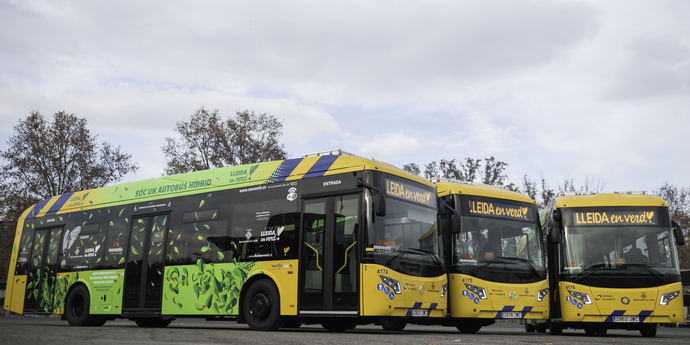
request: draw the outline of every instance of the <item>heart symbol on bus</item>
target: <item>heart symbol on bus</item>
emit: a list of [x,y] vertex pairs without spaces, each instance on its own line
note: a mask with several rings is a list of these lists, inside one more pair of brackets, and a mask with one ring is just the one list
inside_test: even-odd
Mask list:
[[654,215],[654,211],[648,211],[650,212],[646,212],[646,216],[650,222],[651,224],[651,221]]

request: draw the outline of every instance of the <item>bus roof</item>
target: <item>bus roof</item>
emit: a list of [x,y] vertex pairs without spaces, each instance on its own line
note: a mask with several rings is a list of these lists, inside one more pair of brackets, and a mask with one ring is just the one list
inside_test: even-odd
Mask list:
[[456,181],[440,181],[435,183],[438,196],[443,196],[451,194],[458,194],[480,196],[503,199],[525,202],[535,204],[534,200],[520,193],[508,190],[507,189],[495,186],[483,184],[468,183]]
[[560,195],[556,197],[555,207],[594,207],[617,206],[669,206],[661,197],[639,193],[634,194],[630,193],[617,193],[596,193],[588,194],[566,195]]
[[363,170],[371,170],[380,171],[403,177],[428,186],[434,187],[429,181],[386,163],[349,154],[339,151],[331,151],[326,153],[290,159],[218,168],[173,175],[63,194],[39,202],[27,209],[26,218],[40,217],[101,207],[142,202],[226,189],[231,189],[247,187],[270,183],[275,183]]

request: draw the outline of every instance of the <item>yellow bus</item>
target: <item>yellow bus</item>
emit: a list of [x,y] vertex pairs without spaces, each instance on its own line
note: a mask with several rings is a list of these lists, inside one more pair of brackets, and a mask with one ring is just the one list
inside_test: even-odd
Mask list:
[[680,228],[670,219],[668,206],[661,198],[640,193],[615,193],[581,194],[574,193],[556,197],[546,210],[544,223],[547,235],[547,245],[550,286],[552,292],[550,329],[553,334],[561,334],[564,328],[584,329],[587,335],[605,335],[608,328],[639,330],[642,336],[655,337],[658,324],[684,322],[684,313],[678,259],[675,244],[682,245],[684,240]]
[[450,287],[448,295],[451,325],[455,326],[463,333],[476,333],[483,326],[489,325],[500,319],[534,320],[527,325],[527,329],[545,332],[549,315],[548,290],[542,236],[535,201],[519,193],[493,186],[439,180],[436,184],[439,201],[439,223],[444,244],[444,252]]
[[268,330],[305,323],[320,323],[328,330],[343,330],[389,317],[438,318],[446,316],[446,300],[442,288],[448,282],[439,259],[439,242],[420,240],[436,234],[437,206],[433,184],[387,164],[336,151],[297,158],[194,172],[59,195],[42,201],[27,209],[18,221],[13,248],[4,308],[17,313],[60,315],[74,326],[100,326],[110,319],[127,318],[144,327],[163,327],[179,317],[205,317],[209,319],[235,319],[255,329]]

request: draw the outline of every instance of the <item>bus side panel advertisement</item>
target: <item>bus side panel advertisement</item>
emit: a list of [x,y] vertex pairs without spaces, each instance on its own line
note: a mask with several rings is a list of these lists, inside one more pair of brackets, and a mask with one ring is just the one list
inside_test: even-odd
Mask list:
[[162,314],[169,315],[238,315],[240,294],[245,283],[252,277],[258,274],[268,275],[278,287],[281,303],[281,315],[297,315],[297,260],[293,260],[205,264],[202,260],[198,260],[196,265],[169,266],[165,268],[164,279],[162,309]]
[[643,288],[628,288],[624,289],[591,287],[562,280],[559,284],[559,296],[563,322],[631,323],[675,323],[684,322],[682,293],[680,298],[664,300],[663,295],[673,295],[677,291],[681,291],[682,287],[680,282],[665,285],[657,287]]
[[52,301],[52,310],[54,314],[63,314],[65,301],[69,289],[77,282],[85,284],[88,288],[90,299],[90,314],[105,314],[114,315],[121,314],[122,308],[124,273],[124,269],[116,269],[114,270],[105,270],[73,272],[58,273],[56,281],[54,295]]
[[418,277],[402,274],[384,266],[375,264],[363,264],[360,269],[362,278],[361,287],[363,301],[361,310],[362,316],[422,317],[445,317],[447,308],[445,295],[447,288],[447,280],[446,275],[435,277]]

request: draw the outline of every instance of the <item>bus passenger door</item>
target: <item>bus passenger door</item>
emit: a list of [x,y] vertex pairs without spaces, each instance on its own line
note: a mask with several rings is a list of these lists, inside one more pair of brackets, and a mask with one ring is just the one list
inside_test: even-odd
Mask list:
[[169,220],[169,215],[157,215],[134,218],[130,235],[125,273],[123,313],[150,314],[160,314],[162,301],[163,271],[165,241]]
[[27,277],[24,307],[24,312],[41,313],[51,313],[53,309],[54,291],[57,269],[57,261],[60,248],[63,227],[48,229],[37,229],[34,236],[33,243],[31,247],[32,252],[28,263],[29,273]]
[[358,256],[357,244],[360,194],[346,195],[303,200],[302,235],[302,246],[300,266],[300,315],[358,315]]

